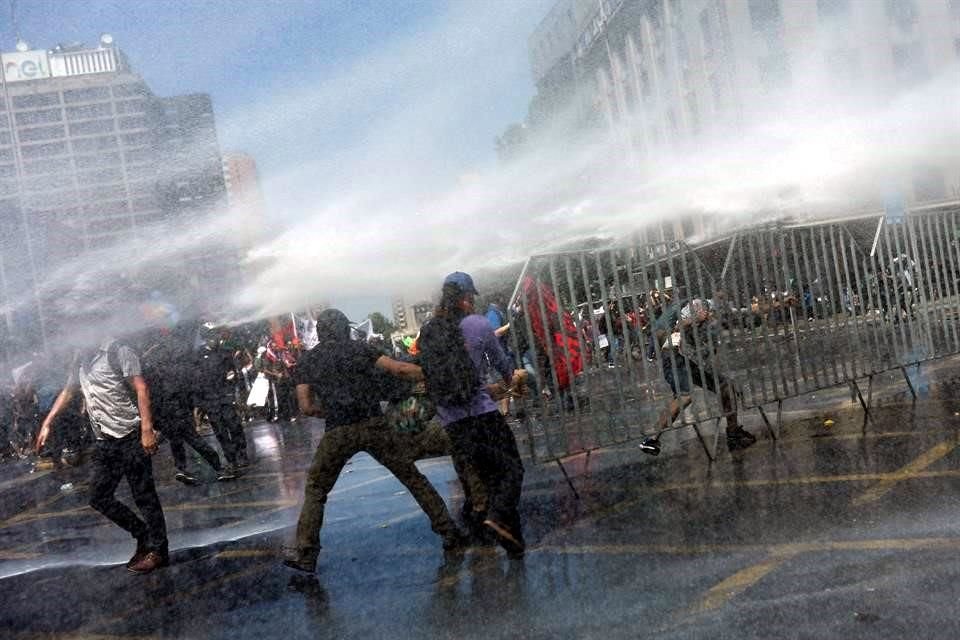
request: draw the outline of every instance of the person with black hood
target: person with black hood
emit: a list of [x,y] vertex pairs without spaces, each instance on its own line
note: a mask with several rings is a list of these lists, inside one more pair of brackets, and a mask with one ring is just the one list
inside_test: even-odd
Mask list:
[[140,358],[144,376],[151,391],[154,420],[157,428],[168,440],[176,469],[175,480],[187,485],[196,485],[200,481],[189,471],[185,445],[189,445],[213,468],[219,481],[233,480],[236,476],[231,469],[225,468],[217,451],[197,433],[193,418],[192,387],[191,372],[194,363],[191,352],[190,336],[183,335],[185,327],[178,327],[172,330],[159,331],[150,336],[149,344]]
[[304,503],[297,525],[295,546],[283,559],[286,566],[306,572],[314,572],[320,547],[319,538],[327,498],[347,461],[359,452],[365,451],[386,468],[407,488],[430,519],[433,531],[442,537],[444,549],[451,550],[463,546],[464,538],[449,514],[441,497],[414,464],[415,436],[397,432],[388,427],[380,406],[382,384],[379,378],[384,373],[414,381],[422,379],[421,367],[389,358],[367,342],[351,340],[351,326],[346,316],[337,309],[326,309],[317,318],[318,344],[301,357],[294,372],[298,405],[303,414],[325,419],[325,433],[319,444],[306,478]]
[[473,530],[481,526],[492,532],[510,556],[519,556],[525,552],[519,509],[524,470],[514,435],[483,382],[482,374],[488,361],[503,380],[502,393],[521,387],[525,373],[514,369],[486,318],[474,312],[474,296],[478,294],[470,275],[456,271],[447,276],[442,287],[441,300],[432,317],[421,329],[419,347],[427,391],[437,405],[437,413],[451,440],[453,458],[459,467],[470,465],[481,479],[487,499],[485,510],[476,505],[469,523]]
[[227,462],[228,475],[235,476],[239,469],[248,466],[249,462],[246,439],[242,423],[236,410],[233,381],[240,377],[231,352],[223,348],[218,328],[211,324],[206,324],[201,327],[200,333],[203,343],[196,355],[194,362],[193,395],[194,405],[202,410],[207,415]]

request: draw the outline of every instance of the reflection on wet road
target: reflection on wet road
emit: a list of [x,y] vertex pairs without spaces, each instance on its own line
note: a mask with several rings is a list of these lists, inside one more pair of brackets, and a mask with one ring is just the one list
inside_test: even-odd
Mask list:
[[[0,466],[0,629],[10,638],[433,638],[840,637],[954,637],[960,630],[954,613],[960,537],[959,399],[950,390],[955,381],[931,385],[930,395],[913,404],[882,397],[869,426],[852,404],[830,410],[836,426],[824,427],[825,413],[792,414],[776,443],[754,423],[746,426],[764,437],[753,448],[733,454],[723,451],[711,466],[691,439],[665,440],[663,455],[650,459],[632,447],[596,451],[564,461],[581,498],[576,499],[556,466],[529,466],[522,507],[530,549],[522,560],[510,560],[496,547],[475,547],[462,554],[445,554],[413,499],[389,473],[364,454],[352,460],[330,497],[317,576],[295,574],[279,564],[279,548],[289,541],[302,497],[304,473],[322,431],[320,423],[256,424],[246,431],[259,456],[246,475],[234,483],[175,484],[168,452],[157,459],[157,473],[172,545],[172,566],[146,576],[129,575],[121,566],[133,549],[124,534],[86,506],[86,468],[30,474],[20,462]],[[461,495],[448,458],[421,461],[420,467],[457,512]]]

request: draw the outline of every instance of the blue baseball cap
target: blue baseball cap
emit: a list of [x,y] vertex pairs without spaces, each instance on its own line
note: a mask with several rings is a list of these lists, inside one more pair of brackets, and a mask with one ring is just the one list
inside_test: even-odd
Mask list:
[[479,295],[479,293],[476,289],[473,281],[470,275],[466,273],[457,271],[446,276],[443,283],[444,285],[451,284],[456,285],[459,289],[465,293],[470,293],[475,295]]

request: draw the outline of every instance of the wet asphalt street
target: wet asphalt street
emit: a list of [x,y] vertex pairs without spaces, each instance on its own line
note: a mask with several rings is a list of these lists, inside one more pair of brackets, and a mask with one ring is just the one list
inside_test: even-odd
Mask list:
[[[318,421],[249,425],[246,431],[257,460],[239,481],[186,487],[175,482],[168,447],[163,446],[155,464],[171,540],[172,565],[147,576],[130,575],[122,566],[134,549],[125,534],[86,506],[86,468],[30,473],[26,462],[0,464],[0,638],[479,638],[954,638],[960,636],[960,363],[951,363],[923,386],[928,394],[915,403],[895,384],[876,396],[870,423],[848,396],[809,398],[787,413],[780,440],[774,440],[755,414],[745,424],[761,438],[753,448],[732,454],[723,449],[711,466],[689,428],[666,435],[661,457],[647,457],[630,444],[565,460],[580,498],[576,498],[556,465],[528,465],[522,506],[529,548],[523,560],[510,560],[496,547],[481,547],[446,557],[413,499],[389,473],[364,454],[354,458],[331,495],[321,539],[324,546],[315,579],[280,566],[278,548],[289,541],[302,497],[303,475],[323,428]],[[457,513],[461,494],[448,458],[435,458],[419,464]]]

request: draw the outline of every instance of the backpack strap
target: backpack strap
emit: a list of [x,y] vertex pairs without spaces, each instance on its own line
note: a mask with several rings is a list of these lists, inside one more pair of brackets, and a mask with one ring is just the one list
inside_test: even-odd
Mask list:
[[138,406],[138,400],[136,391],[130,382],[123,373],[119,358],[119,349],[121,345],[118,341],[114,340],[107,346],[107,358],[108,364],[114,373],[123,380],[123,383],[134,406]]

